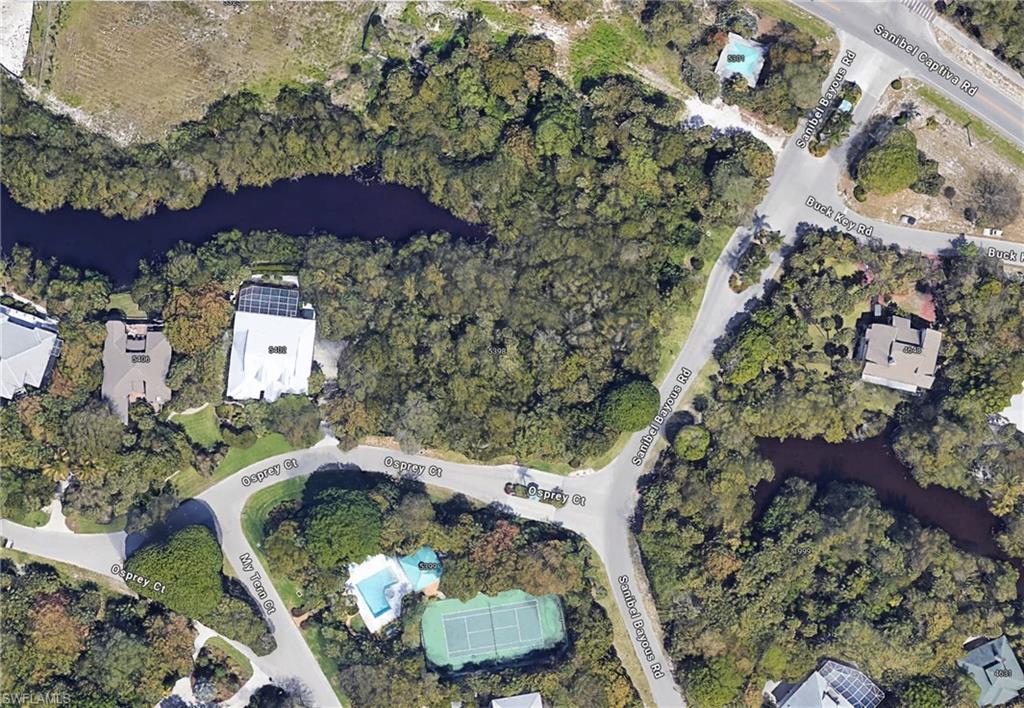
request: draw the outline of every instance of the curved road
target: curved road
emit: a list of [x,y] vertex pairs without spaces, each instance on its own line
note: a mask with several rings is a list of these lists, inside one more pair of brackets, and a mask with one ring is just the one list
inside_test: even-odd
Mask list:
[[[222,546],[237,575],[255,595],[254,578],[261,582],[261,600],[279,647],[258,661],[260,668],[276,681],[295,677],[307,686],[316,705],[337,705],[335,695],[243,533],[240,516],[247,499],[255,491],[288,478],[307,475],[325,466],[337,465],[412,477],[483,502],[504,504],[514,515],[560,524],[586,538],[604,562],[615,598],[658,706],[686,706],[661,643],[660,628],[646,591],[646,579],[633,551],[629,523],[635,509],[638,479],[649,469],[665,441],[661,433],[662,419],[677,406],[699,371],[711,360],[714,343],[781,266],[781,254],[774,254],[759,283],[738,295],[727,286],[732,266],[753,231],[750,226],[737,229],[711,271],[698,315],[660,390],[663,414],[647,429],[635,433],[618,456],[600,471],[584,471],[565,477],[522,467],[455,463],[363,445],[347,452],[328,443],[258,462],[203,492],[199,498],[210,506],[219,522]],[[941,54],[929,32],[920,32],[921,20],[900,4],[840,3],[822,1],[797,3],[838,27],[842,49],[856,52],[846,78],[857,81],[865,92],[853,115],[857,124],[864,122],[892,78],[916,74],[989,121],[1019,144],[1023,144],[1020,111],[978,77],[970,79],[980,87],[975,98],[955,89],[872,33],[877,22],[900,30],[938,58]],[[789,244],[795,242],[800,225],[842,226],[846,230],[920,252],[935,253],[948,249],[956,236],[902,227],[866,219],[849,210],[835,192],[846,149],[838,148],[822,159],[812,157],[791,139],[779,155],[770,186],[754,217],[759,224],[781,231]],[[123,563],[124,534],[79,535],[44,529],[30,529],[3,520],[0,533],[13,540],[18,550],[77,565],[108,575],[112,565]],[[507,481],[533,482],[543,489],[561,489],[570,501],[563,507],[507,496],[502,489]],[[992,249],[1008,263],[1024,263],[1024,246],[969,236],[982,249]]]

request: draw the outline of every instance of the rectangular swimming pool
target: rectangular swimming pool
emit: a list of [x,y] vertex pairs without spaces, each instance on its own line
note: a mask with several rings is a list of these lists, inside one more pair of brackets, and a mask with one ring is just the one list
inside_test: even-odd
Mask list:
[[397,578],[390,568],[385,567],[373,575],[356,584],[357,589],[374,617],[378,617],[390,609],[385,592],[388,587],[397,582]]

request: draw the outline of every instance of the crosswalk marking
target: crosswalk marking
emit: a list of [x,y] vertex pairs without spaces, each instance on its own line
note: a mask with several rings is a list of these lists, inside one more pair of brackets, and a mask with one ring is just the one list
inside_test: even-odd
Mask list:
[[928,0],[900,0],[900,2],[913,12],[925,19],[926,22],[931,22],[936,18],[937,14],[932,5]]

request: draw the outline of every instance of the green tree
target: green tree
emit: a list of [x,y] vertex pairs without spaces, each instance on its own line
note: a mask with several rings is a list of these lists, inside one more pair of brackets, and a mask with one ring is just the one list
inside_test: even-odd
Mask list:
[[347,563],[361,560],[378,551],[382,524],[381,512],[377,505],[363,493],[351,490],[332,489],[322,494],[309,512],[304,524],[304,536],[307,550],[315,563],[322,568],[343,568]]
[[703,459],[707,452],[710,442],[710,434],[704,427],[697,425],[688,425],[679,430],[672,443],[674,451],[684,460],[695,461]]
[[605,423],[614,430],[623,431],[633,431],[638,430],[649,424],[657,413],[660,403],[660,395],[656,387],[649,381],[640,380],[620,385],[607,392],[602,400],[601,415]]
[[165,322],[164,332],[174,352],[185,354],[194,354],[211,348],[229,326],[233,307],[216,286],[209,286],[197,292],[189,290],[176,290],[163,310]]
[[856,169],[858,182],[865,190],[883,195],[891,194],[910,187],[918,178],[918,154],[916,138],[908,128],[899,127],[895,129],[876,145],[869,149],[858,162]]
[[[129,586],[141,595],[157,600],[169,608],[194,619],[200,619],[216,608],[223,595],[223,553],[213,534],[205,526],[193,525],[175,532],[167,540],[142,548],[126,559],[125,570],[149,581],[146,585],[129,581]],[[162,583],[163,591],[156,587],[157,582]]]

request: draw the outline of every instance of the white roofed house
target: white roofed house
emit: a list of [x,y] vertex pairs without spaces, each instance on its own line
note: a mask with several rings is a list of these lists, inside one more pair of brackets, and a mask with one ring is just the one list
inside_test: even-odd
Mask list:
[[854,666],[831,660],[824,660],[819,667],[799,683],[790,683],[769,681],[764,687],[764,697],[767,703],[778,708],[874,708],[882,702],[884,694],[866,675]]
[[62,343],[58,336],[55,321],[0,305],[0,398],[9,400],[25,392],[28,387],[41,387],[61,349]]
[[315,315],[311,305],[300,306],[299,289],[288,285],[246,284],[240,289],[237,301],[228,371],[227,396],[235,400],[262,399],[272,401],[285,394],[306,394],[311,371],[316,330]]

